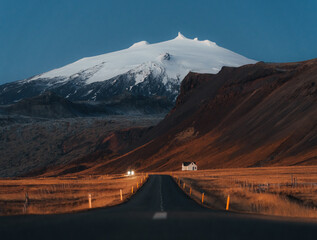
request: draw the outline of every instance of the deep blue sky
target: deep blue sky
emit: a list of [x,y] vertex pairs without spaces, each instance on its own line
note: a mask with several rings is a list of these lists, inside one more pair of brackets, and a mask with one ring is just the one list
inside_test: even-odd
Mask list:
[[274,62],[297,61],[309,59],[317,57],[317,1],[313,0],[206,0],[180,0],[176,1],[168,0],[63,0],[0,0],[0,83],[23,79],[70,63],[83,57],[92,56],[126,48],[138,41],[145,40],[151,43],[173,39],[179,30],[186,36],[191,38],[208,39],[215,42],[219,45],[253,59]]

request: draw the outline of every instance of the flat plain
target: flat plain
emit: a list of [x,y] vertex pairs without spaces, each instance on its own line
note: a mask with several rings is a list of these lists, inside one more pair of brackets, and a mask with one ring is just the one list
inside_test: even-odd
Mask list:
[[[127,200],[132,194],[132,187],[134,193],[142,186],[146,179],[145,175],[139,174],[134,176],[118,175],[99,175],[87,176],[65,177],[43,178],[0,179],[0,215],[40,214],[51,214],[71,212],[89,209],[89,193],[91,196],[91,207],[94,208],[117,205]],[[120,188],[122,191],[122,201],[120,195]]]
[[317,218],[317,166],[292,166],[290,167],[272,167],[250,168],[218,169],[213,170],[183,171],[175,172],[171,173],[180,186],[186,193],[191,195],[197,202],[201,202],[202,194],[204,192],[204,205],[216,209],[225,210],[227,205],[227,200],[229,195],[229,210],[231,211],[271,215],[292,217]]

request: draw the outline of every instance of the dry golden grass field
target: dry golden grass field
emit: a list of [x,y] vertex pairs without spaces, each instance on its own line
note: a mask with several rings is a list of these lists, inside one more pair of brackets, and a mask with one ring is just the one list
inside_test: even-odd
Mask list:
[[189,171],[181,171],[171,173],[184,191],[197,201],[201,203],[202,193],[204,193],[204,205],[216,209],[226,209],[228,195],[230,195],[229,210],[233,211],[292,217],[300,217],[317,218],[317,166],[295,166],[293,167],[274,167],[223,169],[211,170]]
[[[134,194],[146,180],[146,175],[139,174],[134,176],[114,175],[100,175],[69,177],[41,178],[7,179],[0,179],[0,215],[33,214],[47,214],[71,212],[88,209],[89,205],[88,195],[91,194],[91,204],[92,208],[110,206],[122,203],[128,199],[132,194],[132,185]],[[120,195],[120,189],[122,189],[122,201]],[[26,204],[26,194],[29,196]]]
[[[196,201],[201,203],[202,193],[204,193],[204,205],[214,209],[225,210],[228,196],[230,196],[229,210],[231,211],[293,217],[317,218],[317,166],[297,166],[295,167],[279,167],[245,168],[169,172],[161,173],[172,175],[181,188]],[[117,175],[102,175],[36,178],[6,179],[0,179],[0,215],[33,214],[47,214],[72,212],[89,209],[88,195],[91,194],[91,202],[92,208],[111,206],[125,202],[132,194],[132,185],[134,194],[146,180],[145,174],[132,176]],[[123,193],[123,200],[120,199],[120,188]],[[27,204],[25,196],[26,192],[28,196]]]

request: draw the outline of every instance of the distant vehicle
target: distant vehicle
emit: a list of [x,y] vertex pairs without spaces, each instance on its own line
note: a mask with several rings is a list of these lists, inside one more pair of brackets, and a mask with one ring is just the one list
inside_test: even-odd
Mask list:
[[197,164],[194,162],[183,162],[182,165],[182,171],[196,171],[197,169]]
[[127,175],[129,176],[133,176],[135,174],[134,170],[128,170]]

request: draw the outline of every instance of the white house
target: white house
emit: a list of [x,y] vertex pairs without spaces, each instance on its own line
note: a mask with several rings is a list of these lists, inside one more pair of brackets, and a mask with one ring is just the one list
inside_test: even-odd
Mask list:
[[197,166],[195,162],[183,162],[182,165],[182,171],[186,171],[186,170],[190,171],[194,171],[197,170]]

